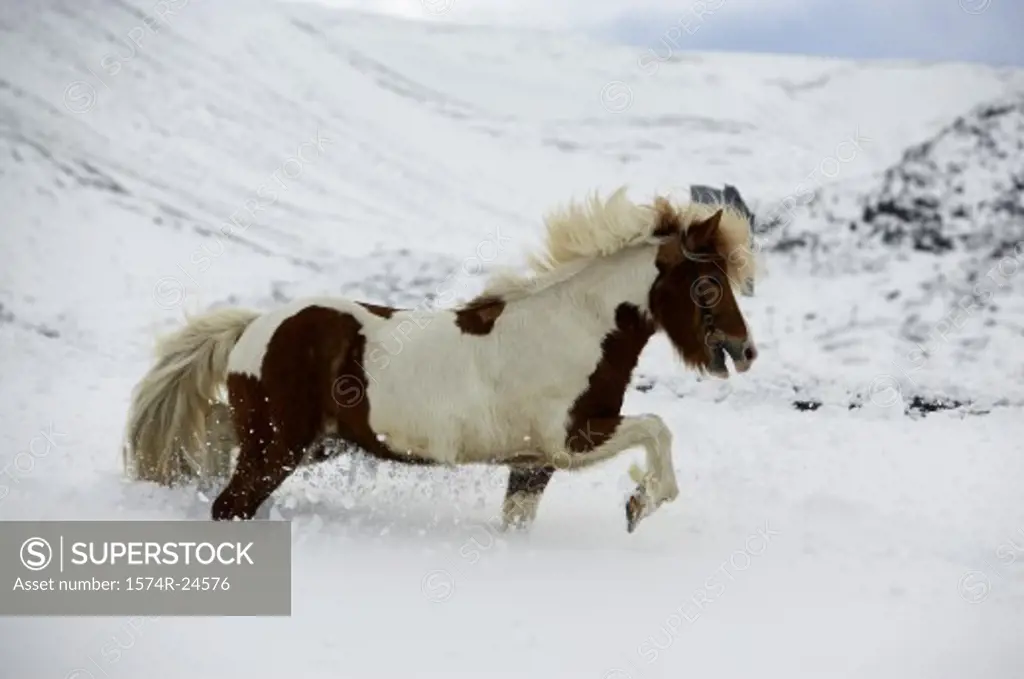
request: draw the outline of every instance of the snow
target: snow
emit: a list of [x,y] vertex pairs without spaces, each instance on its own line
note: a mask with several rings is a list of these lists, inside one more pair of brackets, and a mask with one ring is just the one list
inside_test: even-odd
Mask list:
[[[684,196],[690,183],[737,185],[754,210],[820,189],[840,214],[877,189],[908,148],[935,138],[973,107],[1024,89],[1024,72],[961,64],[867,63],[796,57],[682,53],[641,66],[636,52],[558,33],[412,22],[302,4],[65,2],[5,6],[0,23],[0,251],[0,519],[207,519],[209,507],[192,489],[168,490],[121,479],[119,445],[131,388],[148,366],[153,337],[193,310],[221,303],[266,308],[303,294],[336,294],[412,306],[473,294],[486,267],[512,262],[536,241],[541,213],[567,198],[629,182],[635,196],[671,189]],[[458,676],[607,677],[1018,677],[1024,657],[1024,505],[1021,501],[1024,376],[1019,350],[1024,321],[1017,268],[988,279],[996,309],[950,321],[962,259],[833,239],[836,222],[810,210],[799,227],[851,247],[836,253],[768,250],[757,297],[741,300],[762,356],[751,372],[724,382],[686,374],[663,341],[646,351],[625,409],[660,414],[674,431],[681,496],[627,535],[623,508],[637,451],[591,471],[555,476],[528,535],[496,531],[506,473],[482,468],[430,471],[336,463],[296,475],[280,492],[272,516],[293,521],[293,614],[289,619],[0,618],[0,677],[333,677]],[[1006,173],[988,170],[958,175],[971,192],[1006,192]],[[909,406],[914,396],[953,398],[964,406],[923,415]],[[1019,126],[996,135],[1012,173]],[[971,153],[951,137],[938,148]],[[928,336],[928,357],[912,353]]]

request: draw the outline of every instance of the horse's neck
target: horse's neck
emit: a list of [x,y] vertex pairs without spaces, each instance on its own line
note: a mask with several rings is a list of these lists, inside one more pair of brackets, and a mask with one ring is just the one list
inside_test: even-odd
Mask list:
[[[585,268],[558,286],[562,304],[556,314],[564,308],[569,318],[561,320],[563,350],[575,358],[567,361],[569,365],[585,365],[589,368],[588,383],[599,385],[585,401],[579,414],[583,417],[595,417],[620,410],[633,373],[644,349],[655,331],[648,309],[649,293],[659,273],[655,263],[656,249],[641,246],[593,261]],[[577,361],[576,357],[583,359],[597,358],[597,365]]]
[[551,290],[552,297],[559,300],[559,306],[588,324],[595,323],[606,333],[615,329],[620,323],[620,307],[627,304],[645,316],[648,312],[649,293],[658,273],[655,263],[656,247],[638,246],[594,260],[570,277],[553,286]]

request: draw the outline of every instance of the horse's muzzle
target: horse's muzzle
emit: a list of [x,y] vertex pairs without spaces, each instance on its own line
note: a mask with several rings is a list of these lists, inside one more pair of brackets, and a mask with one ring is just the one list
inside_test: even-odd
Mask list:
[[709,346],[710,359],[707,369],[709,373],[717,377],[725,379],[729,377],[730,373],[726,361],[726,353],[732,360],[736,372],[743,373],[750,369],[758,354],[756,347],[751,339],[743,340],[738,340],[726,337]]
[[758,355],[756,347],[752,339],[738,340],[728,338],[723,342],[725,351],[727,351],[732,359],[736,372],[743,373],[749,370]]

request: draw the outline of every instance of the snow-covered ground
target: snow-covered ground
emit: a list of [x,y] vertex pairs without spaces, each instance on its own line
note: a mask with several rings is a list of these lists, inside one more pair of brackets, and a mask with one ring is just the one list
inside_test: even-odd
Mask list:
[[[760,214],[796,196],[802,204],[819,186],[838,218],[813,206],[782,228],[850,247],[767,247],[757,298],[741,300],[762,354],[754,371],[722,383],[685,374],[662,342],[645,354],[626,408],[662,414],[674,429],[681,497],[628,536],[622,510],[629,459],[552,482],[530,534],[509,536],[493,530],[506,478],[501,470],[360,470],[352,484],[343,461],[297,476],[280,491],[275,515],[293,521],[293,615],[275,619],[0,618],[0,678],[531,676],[535,677],[904,677],[1010,679],[1024,672],[1024,309],[1015,250],[926,253],[838,233],[865,205],[904,195],[894,179],[909,147],[928,143],[957,158],[935,162],[938,192],[965,183],[978,205],[1020,187],[1021,129],[1012,120],[977,150],[945,131],[974,107],[1024,91],[1024,72],[954,64],[876,63],[729,54],[648,53],[537,31],[415,23],[300,4],[65,0],[2,5],[0,29],[0,519],[205,519],[209,508],[189,490],[173,491],[121,480],[119,444],[131,387],[147,368],[154,334],[174,326],[185,311],[226,303],[264,308],[302,294],[342,294],[407,306],[475,291],[483,267],[512,262],[535,242],[543,210],[584,192],[628,183],[637,197],[668,189],[685,196],[690,183],[735,184]],[[989,292],[984,308],[957,310],[969,263]],[[923,415],[919,406],[945,397],[960,406]],[[969,169],[983,151],[985,172]]]

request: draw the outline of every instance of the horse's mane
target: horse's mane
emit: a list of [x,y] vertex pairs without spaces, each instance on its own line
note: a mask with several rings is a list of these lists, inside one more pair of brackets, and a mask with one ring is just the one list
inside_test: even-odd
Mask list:
[[[542,249],[528,255],[526,272],[502,270],[492,275],[480,297],[510,299],[522,297],[550,286],[571,276],[593,259],[610,255],[629,247],[644,244],[655,244],[710,217],[719,209],[723,211],[718,232],[717,253],[723,257],[727,275],[734,285],[755,278],[756,267],[751,245],[751,228],[747,216],[729,205],[688,202],[678,206],[662,196],[647,204],[637,204],[626,196],[627,188],[623,185],[603,201],[597,192],[580,203],[572,201],[549,212],[545,217],[545,237]],[[666,225],[674,226],[674,233],[663,233]]]

